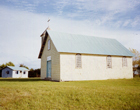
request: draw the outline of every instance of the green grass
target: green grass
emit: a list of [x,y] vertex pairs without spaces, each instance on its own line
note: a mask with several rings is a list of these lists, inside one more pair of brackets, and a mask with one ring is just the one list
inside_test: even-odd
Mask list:
[[26,79],[11,79],[5,78],[7,79],[0,78],[0,110],[30,110],[28,109],[36,110],[57,109],[81,109],[79,110],[88,109],[120,109],[132,109],[139,110],[140,108],[140,78],[138,77],[137,77],[133,79],[125,79],[111,80],[91,81],[87,81],[65,82],[57,82],[43,81],[38,78]]

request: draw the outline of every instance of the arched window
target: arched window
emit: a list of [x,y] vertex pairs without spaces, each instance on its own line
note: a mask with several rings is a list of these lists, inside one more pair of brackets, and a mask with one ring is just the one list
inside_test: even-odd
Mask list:
[[82,66],[81,58],[81,54],[77,53],[79,54],[76,54],[76,68],[81,68]]
[[110,55],[108,56],[107,57],[107,68],[112,68],[112,60]]
[[127,58],[124,56],[122,59],[122,65],[123,67],[127,66]]
[[50,38],[48,41],[48,50],[50,50]]

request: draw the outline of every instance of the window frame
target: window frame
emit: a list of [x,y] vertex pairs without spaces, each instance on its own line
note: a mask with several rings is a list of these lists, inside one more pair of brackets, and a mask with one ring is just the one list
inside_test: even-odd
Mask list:
[[124,56],[122,58],[122,67],[127,67],[127,58],[128,57]]
[[26,71],[24,71],[23,73],[25,76],[26,72]]
[[20,73],[18,72],[20,71],[16,71],[16,74]]
[[49,39],[47,43],[48,43],[48,50],[52,49],[51,48],[51,40]]
[[[82,55],[79,53],[78,52],[75,56],[75,68],[80,68],[78,69],[82,68]],[[77,60],[78,55],[80,55],[80,65],[78,64],[79,62],[78,58]]]
[[[107,69],[111,69],[112,67],[112,58],[111,55],[108,55],[106,58],[106,67]],[[109,66],[108,63],[110,63],[111,63]],[[109,57],[110,59],[108,59]],[[108,61],[110,60],[110,62]]]
[[6,73],[9,74],[10,73],[7,69]]

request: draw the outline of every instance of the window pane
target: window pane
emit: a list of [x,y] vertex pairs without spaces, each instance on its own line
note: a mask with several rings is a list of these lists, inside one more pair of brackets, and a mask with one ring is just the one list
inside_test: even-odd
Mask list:
[[76,54],[76,66],[77,68],[81,68],[81,54]]
[[111,56],[107,56],[107,68],[112,68],[112,61]]
[[50,48],[50,40],[48,40],[48,51]]
[[123,68],[125,66],[127,66],[127,59],[128,58],[124,57],[122,59],[122,64]]

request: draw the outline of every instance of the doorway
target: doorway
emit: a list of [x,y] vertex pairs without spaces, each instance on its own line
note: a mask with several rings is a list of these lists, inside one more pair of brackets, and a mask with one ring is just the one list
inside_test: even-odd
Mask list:
[[20,78],[22,78],[22,71],[20,71]]
[[47,78],[51,78],[51,61],[47,61],[47,76],[46,74]]

